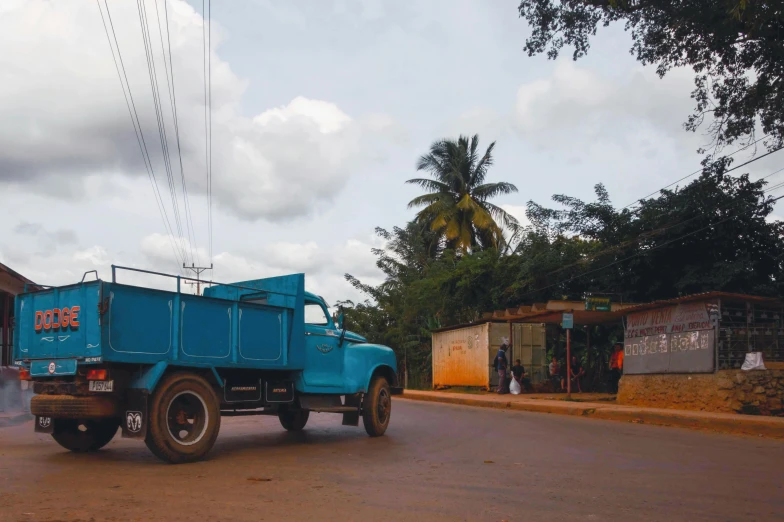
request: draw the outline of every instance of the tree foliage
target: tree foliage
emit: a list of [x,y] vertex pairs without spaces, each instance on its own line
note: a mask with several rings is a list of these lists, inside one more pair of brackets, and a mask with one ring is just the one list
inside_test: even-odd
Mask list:
[[633,42],[630,52],[643,64],[655,64],[660,77],[675,67],[690,66],[696,72],[694,92],[695,108],[685,125],[688,130],[695,130],[710,116],[710,130],[718,147],[754,135],[755,125],[760,124],[764,133],[771,136],[769,148],[784,146],[784,2],[780,0],[521,0],[518,13],[531,25],[532,33],[526,42],[525,49],[530,56],[542,53],[555,60],[564,46],[572,46],[575,60],[587,54],[598,27],[620,21],[631,34]]
[[424,225],[444,239],[447,248],[465,252],[479,248],[499,248],[505,241],[502,228],[499,224],[512,228],[518,226],[517,220],[499,207],[488,201],[499,195],[517,192],[517,188],[508,182],[485,183],[488,169],[493,163],[492,152],[496,142],[491,143],[483,155],[478,155],[479,137],[475,135],[470,138],[461,135],[458,140],[444,139],[432,144],[429,152],[420,158],[417,164],[417,170],[429,173],[432,178],[418,178],[407,180],[408,184],[416,184],[429,192],[415,198],[409,203],[409,207],[425,207],[417,213],[416,222]]
[[[411,374],[430,375],[430,330],[436,327],[479,320],[484,312],[555,299],[583,299],[586,293],[610,293],[627,302],[643,302],[714,290],[780,297],[784,288],[784,224],[771,218],[773,203],[764,180],[751,181],[747,175],[735,177],[725,174],[727,162],[719,161],[704,172],[702,176],[683,188],[664,191],[657,197],[643,200],[634,208],[615,208],[604,186],[596,185],[596,200],[587,202],[567,195],[553,196],[557,209],[529,202],[528,215],[532,225],[518,234],[508,249],[488,248],[465,254],[439,245],[438,233],[416,221],[391,231],[376,229],[386,243],[385,248],[373,251],[386,280],[380,286],[367,285],[347,274],[346,279],[370,297],[367,302],[355,305],[346,302],[349,325],[374,341],[393,346]],[[596,332],[597,339],[609,333]]]

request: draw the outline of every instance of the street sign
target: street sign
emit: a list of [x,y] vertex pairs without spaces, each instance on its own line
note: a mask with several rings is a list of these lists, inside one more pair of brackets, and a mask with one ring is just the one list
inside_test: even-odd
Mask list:
[[562,316],[562,325],[561,323],[562,328],[567,329],[572,329],[573,327],[573,313],[563,313]]
[[611,312],[611,301],[610,297],[605,297],[587,296],[585,302],[585,311],[594,311]]

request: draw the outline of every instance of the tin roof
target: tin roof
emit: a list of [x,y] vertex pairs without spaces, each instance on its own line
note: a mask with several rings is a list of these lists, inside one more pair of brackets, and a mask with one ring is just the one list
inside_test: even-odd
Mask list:
[[23,292],[25,284],[32,285],[34,289],[38,287],[31,281],[2,263],[0,263],[0,290],[11,294],[16,295]]
[[781,298],[777,298],[716,291],[707,292],[682,296],[666,300],[660,300],[633,306],[624,310],[626,313],[640,311],[683,303],[699,301],[720,299],[726,301],[762,303],[783,306],[784,302]]
[[724,292],[713,291],[709,292],[687,295],[667,300],[661,300],[648,303],[611,303],[612,310],[608,312],[585,310],[585,303],[581,301],[549,301],[545,303],[536,303],[532,305],[523,305],[513,308],[483,313],[482,319],[469,323],[450,326],[432,330],[438,332],[473,326],[490,322],[496,322],[560,324],[563,312],[572,313],[575,325],[587,325],[610,324],[616,322],[629,313],[689,302],[718,299],[733,301],[764,303],[776,306],[784,306],[783,299]]

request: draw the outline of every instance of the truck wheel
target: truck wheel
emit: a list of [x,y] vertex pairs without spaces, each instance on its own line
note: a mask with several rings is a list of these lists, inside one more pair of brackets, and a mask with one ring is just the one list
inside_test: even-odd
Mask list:
[[388,427],[391,415],[391,397],[390,388],[386,378],[378,376],[374,378],[371,382],[370,388],[364,398],[363,403],[363,424],[369,436],[376,437],[383,435]]
[[184,463],[198,460],[205,456],[213,446],[218,435],[220,426],[220,415],[217,397],[213,389],[205,379],[197,375],[189,373],[175,373],[165,378],[158,386],[152,397],[149,412],[149,427],[145,442],[150,451],[159,458],[170,463]]
[[289,431],[301,431],[305,426],[309,417],[309,411],[300,409],[296,410],[282,409],[278,412],[279,420],[283,428]]
[[63,447],[73,452],[89,452],[99,450],[111,441],[117,432],[120,425],[120,420],[116,418],[103,419],[55,419],[52,436],[55,441]]

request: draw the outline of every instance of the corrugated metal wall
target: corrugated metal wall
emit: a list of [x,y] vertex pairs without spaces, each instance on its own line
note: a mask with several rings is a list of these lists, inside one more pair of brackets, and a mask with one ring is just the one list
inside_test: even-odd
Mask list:
[[488,324],[484,324],[442,332],[433,333],[432,346],[433,385],[462,386],[487,386],[490,373],[490,364],[491,356],[488,350]]
[[498,385],[498,375],[492,368],[493,360],[505,337],[512,339],[512,349],[507,354],[510,364],[514,364],[515,359],[520,359],[533,383],[545,381],[547,367],[545,359],[546,345],[545,326],[541,324],[513,324],[511,332],[509,323],[484,323],[486,324],[433,333],[432,344],[433,386],[474,386],[481,387]]
[[[516,359],[520,359],[532,383],[537,383],[546,379],[546,347],[545,324],[513,324],[510,337],[510,324],[494,323],[490,325],[491,339],[491,363],[501,344],[503,336],[511,339],[512,345],[511,353],[506,353],[511,367]],[[498,383],[497,372],[492,372],[491,384],[496,387]]]

